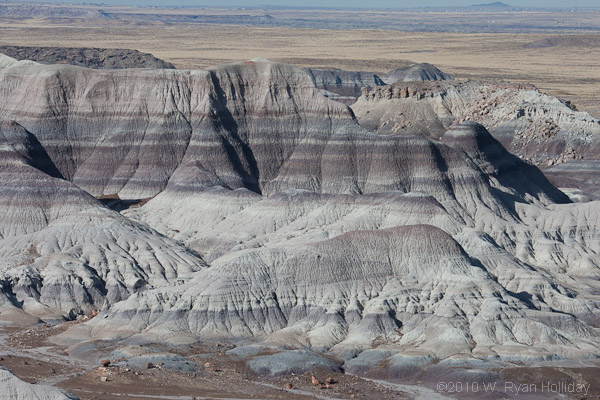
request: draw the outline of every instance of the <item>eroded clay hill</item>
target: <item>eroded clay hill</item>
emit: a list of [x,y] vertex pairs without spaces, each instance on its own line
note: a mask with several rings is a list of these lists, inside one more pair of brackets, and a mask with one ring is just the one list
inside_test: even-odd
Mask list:
[[[133,338],[183,342],[213,338],[253,340],[309,348],[364,367],[363,357],[376,346],[380,361],[423,365],[453,356],[525,361],[598,356],[600,233],[598,202],[574,204],[545,178],[541,171],[508,152],[481,124],[466,120],[437,135],[389,135],[364,129],[348,106],[324,97],[306,72],[288,65],[257,60],[196,71],[158,70],[98,70],[18,61],[0,57],[1,174],[3,213],[0,244],[0,318],[13,321],[70,318],[100,307],[101,315],[64,333],[60,340]],[[118,196],[124,199],[152,198],[140,207],[117,214],[94,199],[99,196]],[[361,104],[376,100],[365,94]]]
[[420,64],[414,64],[393,70],[387,73],[383,79],[388,84],[392,84],[398,82],[414,82],[437,81],[453,80],[452,76],[443,72],[433,65],[426,63],[422,63]]
[[452,76],[441,71],[436,67],[430,64],[423,63],[421,64],[412,64],[393,70],[382,76],[370,72],[358,71],[346,71],[338,69],[326,69],[304,68],[311,78],[315,86],[320,89],[325,96],[344,103],[350,105],[354,103],[361,96],[363,88],[371,89],[377,87],[395,83],[399,81],[404,82],[417,82],[434,81],[453,80]]
[[172,69],[176,68],[172,64],[159,59],[148,53],[142,53],[136,50],[122,49],[90,48],[41,47],[16,46],[4,45],[0,47],[0,53],[18,60],[28,60],[38,62],[45,64],[67,64],[97,69],[151,68],[158,69]]
[[436,139],[440,137],[449,129],[463,121],[475,121],[482,124],[510,151],[544,169],[555,182],[563,187],[573,187],[583,189],[596,197],[600,192],[598,181],[593,173],[600,155],[600,121],[585,112],[579,112],[572,105],[557,98],[542,93],[533,86],[490,81],[470,81],[466,82],[423,82],[399,83],[364,91],[363,96],[351,107],[361,125],[370,130],[382,134],[424,135]]
[[18,400],[78,400],[78,398],[62,390],[45,385],[40,385],[28,383],[21,380],[11,373],[10,371],[0,367],[0,383],[2,386],[2,396],[7,399]]

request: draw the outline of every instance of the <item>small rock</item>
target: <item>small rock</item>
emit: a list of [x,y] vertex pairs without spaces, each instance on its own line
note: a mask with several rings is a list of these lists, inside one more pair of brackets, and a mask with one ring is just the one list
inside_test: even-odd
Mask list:
[[148,369],[151,369],[155,367],[153,363],[149,362],[147,362],[145,366],[147,370]]
[[111,363],[110,360],[102,360],[101,359],[100,364],[102,367],[106,367],[110,366]]
[[104,376],[102,376],[101,378],[100,376],[100,381],[102,382],[106,382],[108,381],[108,377]]
[[287,390],[289,390],[293,389],[293,385],[291,383],[287,383],[285,387],[286,387]]
[[330,376],[326,378],[325,382],[326,384],[330,384],[330,385],[335,383],[334,379],[332,379],[334,378]]

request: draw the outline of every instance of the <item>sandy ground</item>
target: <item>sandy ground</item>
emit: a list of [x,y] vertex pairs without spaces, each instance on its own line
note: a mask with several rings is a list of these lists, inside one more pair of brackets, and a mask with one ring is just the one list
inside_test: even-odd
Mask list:
[[[271,377],[255,375],[243,361],[225,354],[233,345],[226,343],[199,343],[177,347],[154,343],[147,345],[184,358],[198,368],[193,372],[175,372],[160,364],[145,368],[121,364],[125,359],[112,359],[106,354],[118,347],[118,343],[98,343],[91,345],[95,350],[82,357],[68,356],[68,348],[52,344],[51,338],[81,321],[53,325],[42,324],[27,328],[0,328],[0,364],[27,382],[51,385],[65,389],[83,399],[198,399],[286,399],[297,400],[312,399],[333,400],[338,399],[395,400],[407,399],[440,400],[453,398],[464,399],[494,399],[507,398],[507,393],[474,393],[464,390],[460,393],[437,390],[435,382],[446,380],[444,374],[454,375],[452,368],[441,375],[438,370],[432,377],[422,373],[408,381],[395,383],[384,381],[387,375],[385,368],[375,368],[362,377],[316,369],[304,373]],[[543,382],[573,382],[590,385],[589,393],[573,395],[538,393],[532,396],[523,394],[517,395],[518,400],[537,399],[600,399],[600,368],[577,366],[573,365],[542,366],[532,367],[516,365],[501,371],[502,380],[542,387]],[[313,376],[322,383],[331,382],[328,387],[317,386],[312,381]],[[107,368],[100,365],[101,359],[108,359],[111,363]],[[496,387],[502,391],[503,382]]]
[[[78,322],[67,322],[56,326],[40,325],[28,328],[0,328],[0,365],[10,369],[16,376],[30,383],[48,384],[65,389],[83,399],[122,399],[126,398],[149,399],[298,399],[378,399],[385,400],[410,398],[404,391],[357,377],[317,369],[300,375],[269,377],[256,376],[243,361],[237,361],[223,354],[231,346],[219,344],[201,344],[168,348],[158,344],[151,345],[182,356],[199,367],[192,373],[170,371],[158,365],[148,369],[114,365],[118,360],[112,360],[112,365],[103,368],[98,362],[112,349],[111,345],[99,347],[96,353],[83,360],[70,358],[66,354],[66,348],[54,345],[47,339],[66,330]],[[311,382],[313,375],[324,384],[328,377],[334,381],[329,388],[319,388]]]

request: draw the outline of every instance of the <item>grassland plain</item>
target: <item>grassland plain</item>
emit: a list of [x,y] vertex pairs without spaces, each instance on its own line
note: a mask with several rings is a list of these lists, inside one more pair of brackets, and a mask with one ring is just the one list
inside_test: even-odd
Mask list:
[[[261,57],[302,66],[325,67],[382,72],[413,62],[429,62],[460,79],[487,78],[501,78],[509,81],[533,83],[542,90],[573,102],[581,109],[600,117],[600,13],[538,13],[461,13],[454,16],[449,13],[402,13],[319,11],[296,11],[296,19],[351,20],[357,16],[382,22],[381,29],[313,29],[273,26],[246,25],[227,22],[220,24],[184,22],[172,22],[163,15],[230,15],[237,10],[141,9],[145,13],[156,13],[157,19],[127,17],[141,13],[139,8],[105,8],[104,12],[118,13],[119,18],[80,18],[48,16],[0,16],[0,45],[15,45],[128,48],[151,53],[184,69],[203,68],[217,64]],[[565,29],[556,29],[557,33],[506,33],[408,32],[389,29],[384,22],[405,18],[421,23],[423,30],[440,30],[451,19],[461,21],[466,25],[494,25],[497,18],[506,26],[523,26],[527,19],[534,26],[540,25],[539,21],[554,21],[557,27],[564,25]],[[254,16],[267,11],[244,10],[244,15]],[[280,11],[282,18],[291,18],[292,11]],[[573,26],[580,26],[586,29],[569,29]]]

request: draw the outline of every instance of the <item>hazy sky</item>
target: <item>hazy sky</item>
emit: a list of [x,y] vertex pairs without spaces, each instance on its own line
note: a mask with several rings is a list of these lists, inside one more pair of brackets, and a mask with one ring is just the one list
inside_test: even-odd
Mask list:
[[[315,6],[342,7],[363,7],[367,8],[382,7],[413,7],[467,5],[486,3],[492,2],[489,0],[423,0],[419,1],[393,0],[331,0],[327,1],[319,0],[173,0],[161,0],[157,1],[147,0],[86,0],[90,3],[118,4],[153,5],[158,5],[162,6],[167,5],[193,5],[252,6],[268,4],[272,5],[291,6],[304,6],[311,7]],[[576,5],[580,7],[600,7],[600,0],[515,0],[503,2],[513,5],[536,7],[573,7]],[[56,3],[80,3],[85,0],[72,1],[70,0],[45,0]]]

